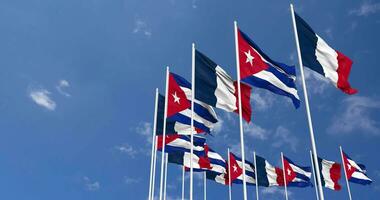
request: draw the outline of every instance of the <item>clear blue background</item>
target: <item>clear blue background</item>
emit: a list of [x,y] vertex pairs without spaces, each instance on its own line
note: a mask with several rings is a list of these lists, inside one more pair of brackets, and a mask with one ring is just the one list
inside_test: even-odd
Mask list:
[[[148,190],[150,159],[150,142],[154,103],[154,91],[156,87],[164,91],[165,66],[169,65],[173,71],[190,80],[191,52],[191,43],[195,41],[198,48],[236,78],[233,29],[233,20],[237,20],[241,29],[247,33],[273,59],[290,64],[297,64],[295,45],[288,2],[272,0],[267,1],[169,0],[67,0],[63,1],[33,0],[0,0],[0,199],[35,200],[53,199],[57,200],[146,199]],[[339,145],[353,158],[365,164],[374,183],[370,186],[350,185],[354,199],[378,199],[380,192],[380,162],[378,156],[380,133],[379,61],[380,1],[326,1],[307,0],[294,2],[297,12],[331,45],[354,60],[350,81],[360,92],[350,98],[319,77],[307,71],[307,78],[318,152],[321,157],[340,162]],[[253,149],[276,165],[280,165],[280,151],[301,165],[310,165],[309,156],[310,142],[304,104],[296,111],[287,98],[275,95],[263,90],[254,88],[252,95],[253,123],[245,126],[246,153],[251,161]],[[221,121],[213,137],[208,137],[209,145],[226,157],[228,146],[239,155],[238,115],[216,110]],[[168,199],[180,198],[180,168],[170,164],[168,180]],[[228,199],[227,187],[208,181],[208,199]],[[315,199],[314,188],[290,188],[290,199]],[[282,188],[260,188],[261,199],[283,199]],[[343,176],[340,182],[343,188],[339,193],[325,189],[326,199],[348,199]],[[195,199],[202,199],[202,181],[198,174],[195,180]],[[40,99],[51,99],[47,104],[38,104],[30,96],[40,91]],[[242,187],[233,185],[233,199],[241,199]],[[254,198],[254,187],[249,187],[249,200]],[[299,95],[303,98],[301,86],[298,81]],[[66,80],[68,84],[60,84],[60,80]]]

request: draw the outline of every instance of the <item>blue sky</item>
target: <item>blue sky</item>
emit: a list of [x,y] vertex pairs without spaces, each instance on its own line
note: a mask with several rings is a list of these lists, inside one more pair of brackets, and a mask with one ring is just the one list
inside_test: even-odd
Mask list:
[[[165,66],[169,65],[173,71],[190,80],[191,52],[191,43],[196,42],[197,47],[236,78],[233,30],[233,20],[237,20],[241,29],[245,32],[273,59],[290,64],[296,64],[296,53],[288,1],[270,0],[266,1],[170,0],[113,0],[75,0],[55,1],[33,0],[0,0],[0,178],[0,198],[24,200],[63,199],[81,200],[88,199],[145,199],[148,190],[150,155],[150,137],[153,119],[154,91],[156,87],[164,91]],[[318,151],[320,156],[330,160],[340,161],[338,145],[342,145],[345,151],[353,158],[365,164],[374,183],[370,186],[350,185],[354,199],[376,199],[380,194],[380,162],[377,155],[380,139],[380,110],[378,54],[380,46],[380,2],[372,0],[342,1],[328,1],[306,0],[294,2],[297,12],[331,45],[353,59],[354,63],[350,79],[351,85],[360,91],[357,95],[347,96],[313,73],[306,72]],[[309,165],[309,154],[310,144],[304,104],[296,111],[289,100],[260,89],[252,89],[253,124],[245,125],[246,152],[249,158],[254,150],[273,164],[279,165],[281,151],[299,165]],[[217,110],[220,121],[213,137],[207,137],[213,149],[226,156],[228,147],[239,154],[238,119],[236,115]],[[180,171],[178,166],[169,165],[168,196],[172,199],[180,198]],[[208,196],[212,199],[228,199],[227,187],[208,181]],[[314,188],[290,188],[290,199],[313,199]],[[261,196],[266,199],[283,199],[282,189],[272,188],[268,189],[260,188]],[[345,183],[341,178],[342,192],[335,192],[325,189],[325,196],[329,199],[347,199]],[[197,200],[202,197],[201,179],[196,175],[195,190]],[[233,186],[234,199],[241,199],[242,186]],[[254,199],[254,188],[249,187],[249,198]],[[298,81],[299,93],[303,99],[301,87]]]

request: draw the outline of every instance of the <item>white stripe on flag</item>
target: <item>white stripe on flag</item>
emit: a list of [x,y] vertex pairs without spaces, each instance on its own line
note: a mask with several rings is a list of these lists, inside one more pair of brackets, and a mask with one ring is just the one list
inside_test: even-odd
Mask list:
[[325,183],[325,187],[329,188],[333,190],[335,190],[335,184],[331,178],[330,175],[330,170],[335,162],[330,161],[322,159],[322,175]]
[[254,76],[256,77],[267,81],[278,88],[286,92],[291,94],[297,98],[298,100],[299,98],[296,88],[291,88],[286,85],[279,79],[274,75],[272,73],[265,70],[263,70],[253,75]]
[[220,66],[216,66],[215,71],[216,69],[216,75],[217,87],[215,91],[215,95],[217,100],[216,105],[217,108],[223,109],[229,112],[233,112],[233,111],[237,110],[236,103],[237,100],[235,96],[234,97],[235,90],[233,82],[233,80]]
[[318,61],[321,65],[325,74],[325,77],[329,79],[336,87],[337,85],[338,79],[338,75],[337,71],[338,67],[338,62],[337,58],[338,56],[337,52],[328,45],[322,38],[317,35],[315,36],[319,39],[317,39],[317,43],[316,50],[315,54]]
[[308,172],[302,169],[297,166],[290,163],[289,163],[293,170],[294,171],[297,173],[304,175],[310,178],[311,178],[311,172]]

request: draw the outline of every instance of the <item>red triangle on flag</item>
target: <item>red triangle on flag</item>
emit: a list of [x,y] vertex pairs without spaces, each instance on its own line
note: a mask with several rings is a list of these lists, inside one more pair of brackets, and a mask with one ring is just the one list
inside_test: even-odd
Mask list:
[[167,116],[169,117],[175,114],[191,107],[191,103],[190,102],[187,98],[185,93],[180,87],[171,73],[169,76],[169,78],[168,99],[167,106],[168,104]]

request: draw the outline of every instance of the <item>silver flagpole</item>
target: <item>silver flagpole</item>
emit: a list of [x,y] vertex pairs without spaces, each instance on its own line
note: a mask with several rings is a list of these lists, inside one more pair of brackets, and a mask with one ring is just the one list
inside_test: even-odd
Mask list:
[[153,179],[153,162],[155,162],[154,157],[155,149],[154,151],[155,146],[155,142],[156,128],[157,112],[158,102],[158,88],[156,88],[155,93],[155,101],[154,118],[153,126],[152,141],[151,159],[150,171],[149,188],[149,195],[148,199],[151,199],[152,195],[153,185],[152,181]]
[[166,200],[167,194],[166,196],[167,182],[167,178],[168,162],[168,153],[165,153],[165,172],[164,187],[164,200]]
[[184,187],[185,183],[185,166],[182,166],[182,200],[184,200],[184,199],[185,185]]
[[193,200],[193,149],[194,139],[193,135],[194,119],[194,104],[195,86],[195,45],[196,44],[192,43],[192,81],[191,100],[191,142],[190,161],[190,200]]
[[160,187],[160,191],[159,200],[162,200],[163,194],[164,168],[165,159],[164,161],[165,154],[165,150],[166,128],[166,124],[168,101],[169,74],[169,67],[167,67],[166,70],[166,80],[165,99],[164,113],[163,128],[162,142],[161,163],[161,168]]
[[342,162],[343,167],[345,175],[345,179],[346,181],[347,187],[349,198],[351,200],[352,200],[352,198],[349,184],[347,175],[346,168],[344,162],[344,160],[342,148],[343,147],[339,146],[340,150],[340,151]]
[[206,183],[207,185],[206,175],[206,171],[204,171],[204,200],[207,200],[207,188]]
[[257,172],[258,174],[257,168],[256,157],[256,153],[255,151],[253,152],[254,156],[254,160],[255,174],[256,190],[256,200],[259,200],[259,189],[258,180],[258,176]]
[[235,20],[234,22],[235,41],[236,59],[237,79],[238,91],[239,111],[239,118],[240,134],[241,152],[242,160],[243,186],[243,194],[244,200],[247,200],[247,194],[246,175],[245,157],[244,140],[243,126],[242,115],[242,104],[241,95],[240,76],[240,69],[239,56],[238,37],[237,23]]
[[[305,80],[304,75],[302,59],[299,42],[295,18],[294,9],[292,4],[290,4],[292,19],[295,38],[297,50],[299,64],[303,89],[305,101],[306,110],[307,116],[310,135],[312,147],[313,156],[315,163],[318,163],[317,155],[317,151],[315,141],[312,123],[311,115],[309,105],[308,97]],[[318,185],[320,197],[321,200],[324,200],[323,190],[322,187],[320,174],[319,170],[316,170]]]
[[283,154],[281,151],[281,156],[283,171],[283,178],[284,182],[285,194],[286,200],[288,200],[287,186],[286,177],[285,167],[284,162]]
[[311,150],[310,152],[310,157],[312,165],[313,175],[314,182],[315,186],[315,189],[317,200],[319,200],[318,188],[316,180],[316,176],[315,171],[316,170],[319,170],[319,166],[318,169],[316,169],[316,167],[314,165],[313,156]]
[[153,170],[152,185],[152,189],[151,200],[155,199],[154,198],[155,188],[155,184],[156,168],[157,152],[157,142],[158,140],[156,135],[154,140],[155,140],[154,144],[155,142],[154,149],[154,157]]
[[230,164],[230,151],[228,147],[228,170],[227,168],[228,172],[228,179],[229,195],[229,200],[232,200],[232,187],[231,189],[232,185],[231,178],[230,167],[231,169]]

